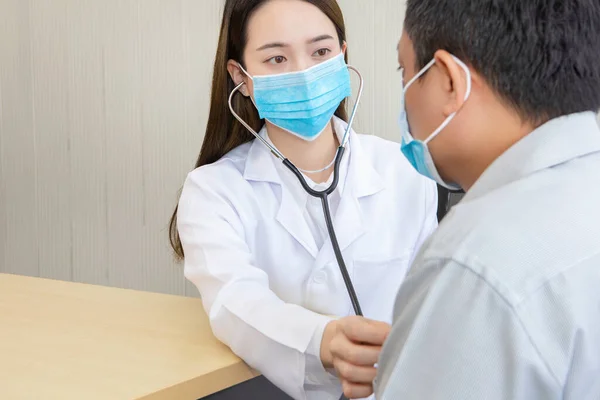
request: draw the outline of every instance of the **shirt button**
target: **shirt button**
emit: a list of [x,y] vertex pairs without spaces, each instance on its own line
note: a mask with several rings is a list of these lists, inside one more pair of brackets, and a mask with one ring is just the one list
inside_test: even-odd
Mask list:
[[320,271],[316,273],[313,278],[313,282],[319,284],[323,284],[326,280],[327,277],[325,272],[324,271]]

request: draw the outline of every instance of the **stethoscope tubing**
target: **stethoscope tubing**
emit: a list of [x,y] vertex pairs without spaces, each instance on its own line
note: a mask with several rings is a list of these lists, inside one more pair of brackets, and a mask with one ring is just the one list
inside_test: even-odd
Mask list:
[[345,263],[336,235],[329,205],[328,196],[335,191],[339,182],[339,170],[342,159],[345,152],[345,148],[340,146],[337,151],[334,166],[333,180],[329,187],[321,191],[316,191],[309,186],[301,173],[287,158],[282,163],[296,176],[306,192],[310,195],[321,200],[323,211],[328,232],[337,262],[350,298],[355,314],[359,316],[363,315],[358,298]]

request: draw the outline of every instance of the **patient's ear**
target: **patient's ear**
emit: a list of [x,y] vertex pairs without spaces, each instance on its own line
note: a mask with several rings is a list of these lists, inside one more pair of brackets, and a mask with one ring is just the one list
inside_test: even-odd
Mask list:
[[468,89],[469,83],[469,78],[465,71],[451,54],[444,50],[440,50],[435,53],[435,64],[442,75],[443,83],[443,88],[446,94],[446,102],[443,111],[446,117],[458,111],[463,106]]

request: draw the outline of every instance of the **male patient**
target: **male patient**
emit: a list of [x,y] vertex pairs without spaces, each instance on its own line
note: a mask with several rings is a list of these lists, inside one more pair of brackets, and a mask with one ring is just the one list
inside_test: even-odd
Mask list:
[[448,187],[462,187],[468,192],[460,204],[452,209],[430,240],[424,245],[397,297],[393,327],[360,318],[340,320],[339,331],[332,339],[331,353],[349,398],[369,395],[376,370],[371,363],[387,337],[378,365],[375,392],[380,400],[506,400],[600,399],[600,133],[595,114],[600,108],[600,0],[408,0],[404,32],[399,45],[399,62],[404,71],[406,113],[411,135],[404,131],[403,152],[418,170]]

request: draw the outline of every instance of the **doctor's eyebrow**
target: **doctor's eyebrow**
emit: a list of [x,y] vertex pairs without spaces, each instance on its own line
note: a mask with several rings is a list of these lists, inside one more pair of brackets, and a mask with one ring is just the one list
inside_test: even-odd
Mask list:
[[[273,43],[268,43],[261,46],[261,47],[257,48],[257,51],[261,51],[274,48],[285,48],[290,46],[291,45],[281,42],[271,42]],[[311,44],[326,40],[333,39],[334,39],[331,35],[325,34],[316,37],[307,41],[307,44]]]
[[289,44],[287,44],[280,42],[271,42],[273,43],[268,43],[256,49],[259,51],[275,48],[282,48],[289,47]]
[[316,42],[332,39],[334,39],[331,35],[325,34],[316,37],[306,42],[309,44],[318,43]]

